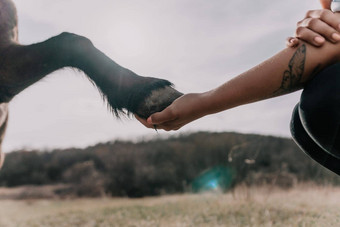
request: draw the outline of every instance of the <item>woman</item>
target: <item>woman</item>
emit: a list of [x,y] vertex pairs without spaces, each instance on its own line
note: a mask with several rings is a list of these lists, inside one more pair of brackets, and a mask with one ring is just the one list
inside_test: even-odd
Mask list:
[[304,84],[324,68],[340,60],[340,32],[340,14],[335,14],[330,11],[331,0],[320,0],[324,9],[311,11],[307,13],[306,18],[299,22],[296,34],[296,38],[289,38],[287,44],[289,48],[285,49],[266,61],[246,72],[238,76],[215,89],[204,93],[186,94],[178,99],[171,105],[160,113],[156,113],[149,117],[147,121],[136,116],[138,120],[147,127],[168,130],[177,130],[190,122],[209,114],[213,114],[222,111],[241,105],[289,93],[303,88]]
[[304,19],[298,23],[296,38],[289,38],[287,43],[288,47],[264,62],[229,81],[215,89],[203,93],[187,94],[179,98],[163,111],[152,115],[146,120],[136,118],[147,127],[167,130],[176,130],[188,123],[204,116],[222,111],[241,105],[289,93],[305,87],[301,100],[294,110],[291,125],[291,131],[294,139],[305,152],[315,160],[328,169],[340,175],[340,64],[333,64],[340,62],[340,14],[330,11],[331,0],[320,0],[324,9],[309,11]]

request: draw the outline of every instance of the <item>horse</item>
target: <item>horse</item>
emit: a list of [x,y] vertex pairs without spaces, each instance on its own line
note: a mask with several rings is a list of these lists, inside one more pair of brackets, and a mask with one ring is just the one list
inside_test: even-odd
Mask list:
[[21,45],[18,41],[18,20],[16,7],[12,0],[0,0],[0,169],[5,157],[1,151],[1,146],[5,133],[8,120],[8,103],[18,94],[26,88],[40,80],[47,75],[55,71],[66,67],[70,67],[78,69],[84,72],[92,83],[97,87],[103,99],[107,104],[110,111],[118,118],[122,114],[134,114],[145,119],[153,113],[163,110],[175,100],[183,94],[175,89],[169,81],[157,78],[140,76],[130,70],[119,65],[95,47],[91,41],[87,38],[73,33],[65,32],[50,38],[42,42],[29,45]]

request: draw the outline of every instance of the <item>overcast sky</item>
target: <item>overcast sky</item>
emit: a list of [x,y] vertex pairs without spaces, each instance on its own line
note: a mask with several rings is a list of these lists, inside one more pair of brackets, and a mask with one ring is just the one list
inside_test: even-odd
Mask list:
[[[100,0],[96,1],[74,0],[15,0],[19,16],[19,38],[21,43],[28,44],[39,42],[65,31],[76,33],[90,38],[96,46],[115,61],[140,75],[164,78],[174,83],[177,89],[185,93],[207,91],[217,86],[270,57],[285,47],[285,38],[293,34],[297,21],[302,19],[308,9],[320,8],[317,0],[286,0],[282,1],[256,0],[143,0]],[[97,91],[82,74],[73,70],[67,69],[55,72],[18,95],[10,104],[10,120],[3,147],[6,152],[21,148],[49,148],[82,147],[115,139],[139,139],[170,134],[165,132],[157,134],[141,125],[134,119],[117,120],[108,112]],[[209,131],[233,131],[276,135],[288,137],[290,116],[294,105],[298,102],[300,93],[294,94],[240,107],[201,119],[186,126],[173,134],[192,132],[200,130]]]

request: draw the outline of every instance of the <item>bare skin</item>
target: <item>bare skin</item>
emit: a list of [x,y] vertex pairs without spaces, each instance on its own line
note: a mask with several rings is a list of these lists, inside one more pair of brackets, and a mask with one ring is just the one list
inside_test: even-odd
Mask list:
[[222,111],[241,105],[289,93],[301,89],[307,81],[311,79],[314,75],[327,66],[338,61],[339,61],[340,42],[340,14],[331,12],[330,9],[331,0],[319,0],[324,10],[314,10],[307,12],[306,16],[302,21],[298,22],[298,26],[296,34],[297,38],[289,38],[287,44],[288,48],[254,68],[238,76],[215,89],[207,92],[184,95],[163,111],[152,115],[148,120],[137,119],[147,127],[151,128],[157,126],[157,128],[167,130],[177,130],[190,122],[209,114],[213,114]]
[[331,0],[320,0],[323,9],[317,10],[311,10],[307,12],[305,18],[297,23],[297,27],[295,37],[291,37],[287,38],[287,47],[293,47],[298,45],[300,39],[308,43],[317,47],[321,46],[327,41],[335,43],[340,41],[340,14],[334,13],[330,10]]
[[307,81],[311,79],[314,75],[327,66],[332,64],[340,60],[340,43],[335,44],[327,42],[321,47],[315,47],[301,41],[297,48],[286,48],[274,56],[257,66],[227,82],[219,87],[210,91],[199,93],[186,94],[175,101],[162,112],[153,114],[147,120],[139,119],[145,126],[151,128],[157,125],[157,128],[167,130],[177,130],[190,122],[207,115],[212,114],[232,108],[237,106],[262,100],[286,94],[301,89]]

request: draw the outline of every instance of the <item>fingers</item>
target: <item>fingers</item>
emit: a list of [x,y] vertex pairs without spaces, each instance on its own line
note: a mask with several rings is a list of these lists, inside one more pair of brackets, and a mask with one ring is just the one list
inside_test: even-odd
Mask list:
[[[336,30],[330,25],[319,19],[313,18],[308,18],[304,20],[300,27],[301,28],[305,28],[310,30],[317,34],[318,34],[325,38],[334,43],[340,40],[340,36],[337,30]],[[298,34],[299,29],[298,27],[297,32]]]
[[168,108],[167,108],[161,112],[156,113],[152,115],[147,119],[147,123],[153,125],[159,125],[165,122],[167,122],[172,121],[176,119],[176,115],[173,112],[169,106]]
[[[338,30],[340,21],[338,14],[333,13],[331,10],[325,9],[321,9],[323,10],[311,10],[306,13],[305,19],[311,18],[318,19],[324,22],[330,26]],[[299,24],[298,25],[302,22],[304,22],[302,21],[297,23]]]
[[[138,115],[134,115],[137,120],[146,127],[149,128],[154,129],[156,125],[157,130],[158,129],[162,129],[166,131],[175,131],[181,128],[184,125],[180,125],[176,120],[172,121],[168,121],[162,124],[161,123],[157,124],[152,123],[150,120],[148,121],[144,119],[139,117]],[[156,113],[156,119],[157,117],[158,113],[157,115]]]
[[337,21],[338,17],[335,17],[333,13],[328,10],[327,10],[325,14],[320,14],[323,15],[329,15],[324,17],[316,18],[307,18],[304,20],[298,23],[298,26],[297,33],[299,33],[299,29],[303,28],[307,28],[315,33],[316,33],[334,43],[338,41],[340,41],[340,35],[338,31],[336,30],[339,30],[340,18]]
[[156,113],[150,116],[147,120],[147,124],[150,125],[156,125],[157,127],[157,129],[162,129],[166,131],[175,131],[181,128],[184,124],[181,124],[176,114],[175,114],[170,106],[161,112]]
[[317,33],[313,31],[308,28],[303,27],[299,27],[301,28],[298,28],[296,33],[296,37],[302,40],[303,40],[308,43],[318,47],[323,45],[325,42],[326,41],[325,38],[324,38]]
[[310,18],[319,19],[336,29],[338,28],[339,24],[339,17],[334,13],[330,10],[326,9],[322,9],[320,10],[309,10],[306,14],[305,19]]
[[177,120],[173,120],[175,121],[171,121],[161,124],[157,125],[157,129],[161,129],[167,131],[176,131],[180,129],[184,124],[182,124]]
[[298,46],[299,44],[300,43],[298,38],[293,37],[289,37],[286,39],[286,43],[287,47],[291,47],[293,48]]
[[315,46],[321,46],[325,43],[326,39],[334,43],[340,41],[340,14],[335,14],[329,10],[324,9],[322,10],[312,10],[307,12],[305,19],[297,23],[296,37],[309,43]]
[[136,114],[134,115],[137,120],[146,127],[149,128],[153,128],[153,125],[152,124],[148,124],[146,120],[142,118],[141,118],[137,115]]

